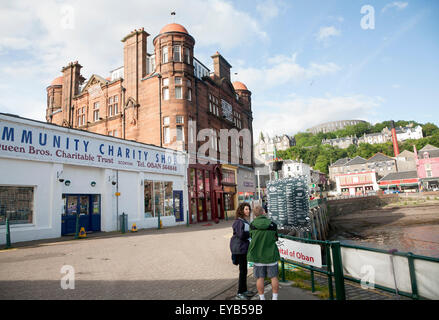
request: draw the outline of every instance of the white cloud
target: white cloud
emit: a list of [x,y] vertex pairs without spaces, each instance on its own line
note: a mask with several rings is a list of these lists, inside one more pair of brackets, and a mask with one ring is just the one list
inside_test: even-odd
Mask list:
[[[21,86],[21,79],[26,78],[31,84],[33,98],[38,101],[45,101],[45,88],[53,79],[61,74],[60,69],[72,61],[77,61],[83,66],[82,73],[87,79],[94,73],[107,77],[110,70],[123,65],[123,44],[120,40],[133,30],[143,27],[150,35],[148,39],[148,52],[153,52],[152,40],[164,25],[173,22],[182,24],[195,39],[195,54],[200,53],[209,59],[202,63],[209,64],[211,55],[217,50],[221,52],[236,47],[267,40],[267,35],[260,26],[260,22],[251,16],[248,12],[237,9],[233,3],[223,0],[189,0],[153,1],[124,1],[122,6],[118,0],[99,0],[87,2],[50,0],[40,1],[16,0],[12,2],[0,1],[0,83],[9,83],[13,87]],[[15,94],[17,100],[15,104],[20,106],[20,115],[27,116],[34,113],[35,105],[19,103],[20,96]],[[38,110],[44,119],[45,109],[44,104]],[[177,15],[171,18],[170,11],[176,11]],[[133,16],[133,12],[141,13]],[[20,54],[14,54],[17,49]]]
[[383,99],[379,97],[370,97],[362,95],[342,96],[333,96],[327,95],[323,97],[301,97],[297,96],[280,102],[266,101],[260,101],[254,109],[256,109],[253,127],[256,135],[261,130],[270,134],[282,134],[280,133],[294,134],[300,131],[304,131],[313,126],[323,122],[347,119],[368,119],[375,114]]
[[398,88],[402,87],[398,84],[394,84],[393,83],[392,88],[396,89],[400,89]]
[[244,82],[251,91],[254,92],[262,93],[266,90],[271,88],[293,83],[297,83],[314,78],[333,74],[337,72],[341,69],[338,65],[332,62],[320,63],[311,62],[307,67],[301,65],[297,63],[297,53],[295,53],[290,56],[278,55],[267,59],[268,64],[264,66],[237,69],[240,81]]
[[397,10],[401,10],[405,9],[408,5],[408,2],[404,2],[396,1],[391,3],[390,3],[385,6],[382,10],[382,12],[384,12],[388,9],[395,8],[397,8]]
[[324,41],[330,38],[331,37],[338,36],[341,34],[340,30],[336,29],[334,26],[330,26],[328,27],[321,27],[317,35],[316,36],[317,41],[322,42],[320,41]]
[[281,9],[282,11],[285,6],[284,3],[272,0],[266,0],[258,3],[256,7],[257,12],[259,13],[264,21],[267,21],[272,19],[278,16]]

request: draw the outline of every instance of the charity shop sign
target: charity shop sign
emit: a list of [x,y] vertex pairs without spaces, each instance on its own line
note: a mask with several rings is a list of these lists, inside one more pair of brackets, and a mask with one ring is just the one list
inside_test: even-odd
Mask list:
[[277,244],[281,258],[292,261],[320,268],[322,267],[322,263],[321,250],[320,245],[311,244],[303,243],[282,238],[279,238]]
[[183,153],[130,141],[91,133],[80,130],[70,129],[25,119],[18,118],[0,114],[0,157],[15,158],[26,160],[31,160],[100,167],[111,169],[117,169],[172,174],[184,174],[186,167],[185,158]]

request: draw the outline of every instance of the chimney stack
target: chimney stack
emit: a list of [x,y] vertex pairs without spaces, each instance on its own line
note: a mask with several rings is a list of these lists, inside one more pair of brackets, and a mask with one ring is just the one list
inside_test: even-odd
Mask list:
[[232,66],[229,64],[219,52],[216,52],[211,58],[213,59],[214,69],[214,75],[219,78],[219,79],[224,78],[228,79],[230,82],[230,70]]
[[397,138],[395,126],[393,119],[391,122],[391,128],[392,140],[394,152],[394,155],[395,157],[399,155],[399,148]]

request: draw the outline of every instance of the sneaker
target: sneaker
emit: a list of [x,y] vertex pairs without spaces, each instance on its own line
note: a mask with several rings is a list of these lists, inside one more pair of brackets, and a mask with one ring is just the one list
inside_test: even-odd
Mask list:
[[237,300],[248,300],[248,297],[243,293],[239,294],[237,294],[235,298]]
[[246,297],[252,297],[257,294],[256,293],[256,292],[251,291],[247,291],[243,293]]

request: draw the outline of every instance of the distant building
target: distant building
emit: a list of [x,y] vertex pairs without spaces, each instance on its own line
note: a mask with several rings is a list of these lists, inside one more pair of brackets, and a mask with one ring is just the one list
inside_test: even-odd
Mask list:
[[286,150],[292,146],[295,146],[295,141],[294,137],[291,137],[285,134],[280,136],[275,135],[272,139],[268,134],[264,134],[261,132],[258,142],[254,145],[254,153],[255,151],[254,157],[259,159],[261,161],[266,163],[270,160],[274,158],[274,147],[278,151],[282,150]]
[[367,171],[359,173],[341,174],[336,176],[337,192],[346,195],[362,195],[379,190],[379,187],[377,183],[377,176],[376,172],[372,171]]
[[347,126],[351,126],[356,125],[360,123],[364,123],[368,124],[369,123],[363,120],[340,120],[338,121],[334,121],[328,122],[315,126],[311,128],[307,129],[307,131],[312,133],[315,134],[322,132],[324,133],[336,131],[344,128]]
[[[386,127],[381,132],[368,134],[364,133],[361,137],[354,136],[342,137],[338,137],[334,139],[323,139],[321,144],[326,144],[343,149],[347,148],[353,144],[358,145],[362,143],[375,144],[379,144],[388,142],[392,142],[391,130]],[[423,138],[422,127],[420,126],[413,127],[413,123],[406,127],[399,127],[395,129],[396,131],[398,141],[401,142],[410,139],[414,140]]]
[[411,192],[410,191],[414,192],[418,191],[419,183],[419,179],[416,170],[410,171],[391,173],[387,175],[379,180],[379,187],[384,190],[397,190],[407,192],[405,191]]
[[[395,129],[397,136],[398,141],[403,141],[408,140],[410,139],[415,140],[423,138],[423,136],[422,127],[419,125],[413,128],[413,124],[408,125],[410,126],[404,127],[399,127],[395,128]],[[391,135],[390,129],[386,127],[382,131],[382,133],[392,136]]]
[[[356,194],[361,191],[361,186],[363,192],[374,190],[378,190],[377,178],[381,178],[390,173],[397,172],[396,160],[381,153],[378,153],[367,160],[359,156],[352,159],[347,158],[339,159],[333,164],[329,166],[329,174],[330,180],[333,184],[335,183],[337,191],[340,193],[345,193]],[[348,189],[357,184],[359,189]],[[346,189],[343,192],[342,189]]]
[[416,171],[416,158],[414,152],[411,152],[407,150],[402,151],[397,157],[395,157],[397,164],[397,168],[398,172]]
[[439,148],[433,146],[428,144],[423,148],[416,154],[415,150],[417,172],[419,178],[420,178],[423,188],[428,190],[439,187]]
[[326,189],[327,181],[326,174],[314,169],[309,165],[300,161],[289,160],[285,160],[282,167],[281,178],[294,177],[302,176],[306,176],[307,183],[310,189],[317,191],[321,190],[318,188]]
[[380,144],[385,143],[390,141],[391,143],[392,139],[391,134],[389,134],[381,132],[382,133],[377,133],[365,134],[358,139],[358,144],[364,143],[375,144]]
[[358,143],[358,138],[355,136],[347,136],[349,137],[344,137],[332,139],[324,139],[322,140],[322,144],[325,144],[330,145],[334,147],[339,147],[337,148],[345,149],[349,147],[351,145],[357,145]]
[[311,170],[312,170],[311,166],[301,161],[290,160],[286,160],[283,162],[282,171],[282,177],[286,178],[287,177],[296,177],[302,175],[307,177],[307,182],[309,186],[312,183],[311,180]]

